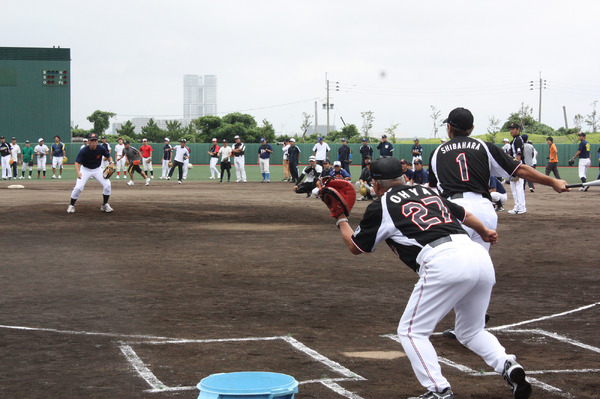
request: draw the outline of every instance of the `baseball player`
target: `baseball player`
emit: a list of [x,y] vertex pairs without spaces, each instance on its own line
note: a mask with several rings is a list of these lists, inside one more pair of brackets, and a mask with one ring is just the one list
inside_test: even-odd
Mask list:
[[88,179],[92,177],[102,185],[103,189],[103,201],[100,210],[104,212],[109,213],[114,211],[108,202],[111,192],[111,186],[110,179],[103,178],[103,172],[101,166],[102,158],[105,157],[112,163],[112,157],[105,147],[98,145],[98,135],[95,133],[91,133],[88,137],[89,141],[89,145],[80,150],[75,161],[75,168],[77,176],[76,184],[71,194],[70,204],[67,209],[67,213],[75,213],[75,204],[80,195],[83,190]]
[[412,141],[414,141],[414,145],[413,145],[411,150],[412,156],[412,161],[413,169],[416,169],[415,162],[417,159],[422,161],[422,155],[423,149],[421,145],[419,144],[419,140],[420,139],[416,138]]
[[392,144],[388,142],[387,137],[388,136],[384,134],[382,137],[381,141],[378,145],[377,148],[380,152],[380,157],[388,157],[393,156],[393,154],[394,148]]
[[186,145],[186,139],[182,138],[180,141],[180,146],[174,147],[170,150],[176,152],[173,161],[173,165],[170,170],[167,179],[170,180],[176,167],[178,168],[178,184],[182,184],[183,172],[183,167],[185,159],[189,157],[189,150]]
[[361,162],[361,167],[363,170],[366,166],[365,159],[366,161],[367,157],[371,160],[372,160],[373,154],[373,149],[368,143],[368,139],[363,137],[362,141],[362,145],[359,150],[362,159]]
[[183,171],[183,179],[186,180],[187,178],[188,171],[190,162],[189,160],[191,155],[191,150],[186,144],[185,148],[188,150],[188,154],[184,157],[184,162],[182,167]]
[[548,162],[546,166],[545,174],[549,177],[551,171],[554,175],[557,179],[560,179],[560,175],[558,169],[558,153],[556,145],[553,143],[553,139],[550,135],[546,140],[547,143],[550,147],[549,151]]
[[80,150],[89,145],[88,139],[86,138],[85,138],[81,141],[84,143],[80,146]]
[[317,164],[322,166],[323,165],[323,161],[327,158],[329,158],[329,153],[331,150],[328,144],[323,141],[323,137],[318,137],[317,142],[312,148],[313,154],[316,158],[317,162]]
[[[509,214],[516,215],[526,213],[526,202],[524,190],[524,182],[520,181],[520,178],[513,176],[510,180],[510,186],[514,201],[514,208],[508,211]],[[509,126],[511,135],[513,139],[510,143],[511,147],[509,155],[518,161],[524,163],[524,141],[520,134],[521,130],[521,126],[516,123],[511,123]]]
[[338,149],[338,161],[340,161],[343,169],[351,175],[350,169],[350,165],[352,162],[352,151],[347,144],[346,138],[342,138],[341,142],[342,144]]
[[342,163],[339,161],[334,161],[333,165],[334,171],[332,175],[333,178],[341,178],[347,180],[351,180],[351,176],[350,175],[346,170],[342,168]]
[[372,175],[370,169],[371,165],[371,161],[370,157],[366,157],[364,162],[366,166],[362,169],[359,179],[356,183],[356,188],[360,193],[361,187],[365,187],[365,192],[359,200],[372,200],[374,196],[374,190],[372,180]]
[[421,159],[413,159],[414,168],[412,178],[413,184],[417,184],[425,186],[429,186],[428,172],[423,168],[423,163]]
[[18,179],[18,173],[17,168],[19,161],[21,158],[21,149],[19,145],[17,144],[16,137],[12,137],[11,144],[11,157],[12,161],[11,165],[12,169],[12,176],[14,179]]
[[140,151],[136,148],[132,146],[127,139],[124,143],[124,147],[122,157],[126,157],[126,165],[129,165],[128,170],[130,179],[126,184],[132,186],[134,185],[133,177],[134,179],[134,172],[138,172],[145,180],[145,185],[148,186],[150,182],[150,178],[144,173],[140,167],[141,160],[141,156]]
[[232,152],[232,147],[229,147],[227,139],[223,139],[222,146],[219,150],[219,155],[221,158],[221,164],[220,179],[219,183],[222,183],[225,172],[226,170],[228,177],[227,182],[230,183],[231,173],[231,163],[230,159]]
[[232,148],[232,155],[233,155],[236,174],[236,182],[247,182],[245,167],[245,144],[241,142],[240,138],[237,134],[234,138],[235,142]]
[[[105,147],[108,151],[110,155],[111,152],[111,148],[110,144],[106,141],[106,137],[105,136],[101,136],[101,140],[99,144],[98,145]],[[109,164],[109,162],[107,158],[103,158],[101,166],[102,170],[106,169],[106,168]]]
[[44,141],[41,137],[38,141],[38,145],[34,149],[35,153],[37,156],[37,166],[38,180],[40,177],[40,171],[43,171],[43,180],[46,176],[46,156],[49,151],[48,147],[44,143]]
[[508,138],[504,138],[503,141],[502,151],[507,154],[510,154],[511,147],[510,145],[510,141]]
[[28,179],[31,179],[33,164],[34,149],[31,146],[29,140],[25,140],[25,147],[23,147],[21,156],[22,168],[22,174],[21,179],[24,179],[26,167],[29,171]]
[[219,146],[217,143],[217,139],[213,137],[211,146],[209,149],[208,153],[210,156],[210,162],[209,160],[210,168],[209,167],[211,176],[208,178],[212,180],[216,178],[219,179],[221,175],[216,166],[218,162],[219,156],[218,157],[219,150]]
[[495,210],[498,212],[504,210],[503,204],[507,201],[507,193],[502,183],[494,176],[490,177],[489,189],[492,202],[495,206]]
[[56,169],[59,169],[58,179],[62,179],[63,160],[66,155],[65,146],[60,140],[60,136],[56,135],[54,138],[54,142],[51,146],[52,160],[52,173],[53,171],[52,179],[57,179],[56,173]]
[[[590,151],[590,145],[586,138],[586,133],[581,132],[577,135],[580,142],[577,153],[571,158],[569,163],[572,164],[577,157],[579,157],[578,170],[580,179],[583,184],[587,181],[586,177],[587,169],[591,166]],[[588,191],[589,186],[584,187],[580,187],[579,191]]]
[[[523,160],[526,165],[530,166],[535,169],[537,165],[537,157],[538,153],[532,143],[528,139],[528,134],[524,134],[521,136],[524,142],[523,153]],[[523,183],[524,185],[526,182],[529,187],[530,192],[535,192],[535,187],[534,183],[524,180]]]
[[4,136],[0,136],[0,152],[2,172],[2,180],[12,179],[10,159],[12,159],[11,148],[10,144],[6,142]]
[[405,179],[407,185],[413,185],[413,179],[414,171],[410,168],[411,164],[407,160],[403,159],[400,160],[400,161],[402,173]]
[[270,156],[273,152],[272,146],[267,143],[265,138],[261,138],[261,145],[258,150],[258,162],[260,166],[261,174],[263,177],[262,183],[270,183],[270,169],[269,171]]
[[125,147],[124,145],[123,138],[119,136],[118,142],[115,146],[115,150],[116,166],[116,179],[120,179],[119,175],[122,168],[123,172],[123,178],[126,179],[126,174],[127,174],[125,165],[126,159],[123,155],[123,151]]
[[497,232],[488,228],[472,214],[460,206],[436,195],[431,188],[405,185],[399,161],[392,157],[375,160],[371,166],[375,191],[380,198],[369,204],[357,229],[353,231],[343,213],[337,217],[336,224],[347,247],[355,255],[374,252],[379,244],[385,242],[402,261],[419,275],[419,280],[414,287],[398,326],[398,336],[418,380],[429,391],[418,398],[437,399],[454,399],[450,384],[442,374],[435,349],[429,339],[437,324],[453,309],[456,315],[455,329],[458,340],[469,349],[482,357],[484,361],[505,379],[511,388],[516,399],[527,399],[531,393],[531,384],[527,381],[524,369],[517,363],[515,355],[508,355],[495,336],[484,329],[485,312],[489,304],[495,278],[493,264],[486,250],[472,241],[461,226],[461,222],[477,232],[486,242],[495,243],[498,237]]
[[[314,155],[309,157],[309,165],[305,167],[301,175],[298,180],[298,183],[294,187],[294,191],[299,194],[306,193],[306,197],[309,198],[313,194],[313,190],[318,190],[317,186],[317,182],[321,175],[323,168],[322,166],[317,164],[317,160]],[[303,184],[302,181],[305,177],[306,179]],[[318,193],[314,193],[315,195]]]
[[[469,137],[474,128],[473,121],[473,116],[470,111],[464,108],[453,109],[445,121],[450,139],[447,143],[438,146],[431,154],[429,164],[429,181],[430,187],[436,187],[441,196],[457,203],[476,216],[487,228],[495,230],[497,226],[497,215],[492,204],[489,189],[489,182],[492,175],[508,178],[512,176],[520,177],[538,183],[550,186],[557,192],[569,191],[565,181],[552,178],[544,175],[532,168],[510,157],[493,144]],[[489,249],[489,243],[480,238],[478,233],[468,227],[464,227],[474,241]]]
[[170,139],[165,137],[164,142],[162,161],[162,173],[160,179],[166,179],[169,171],[169,163],[172,163],[172,147],[170,144]]
[[287,151],[289,164],[290,176],[290,183],[297,183],[299,178],[298,175],[298,169],[301,151],[299,147],[295,143],[295,139],[291,137],[290,141],[290,145]]
[[289,181],[291,180],[289,168],[288,150],[290,146],[289,142],[290,143],[288,138],[285,138],[284,141],[282,148],[283,159],[282,164],[284,175],[284,179],[283,177],[282,181]]
[[147,176],[149,171],[151,180],[154,178],[153,173],[152,157],[152,153],[153,149],[148,143],[147,139],[145,137],[142,141],[142,145],[139,150],[141,152],[143,169]]

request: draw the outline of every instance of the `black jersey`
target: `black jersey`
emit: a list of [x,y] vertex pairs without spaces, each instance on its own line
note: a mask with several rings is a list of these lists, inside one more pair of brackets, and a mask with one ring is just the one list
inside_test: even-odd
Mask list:
[[392,188],[368,206],[358,228],[351,238],[356,247],[363,252],[373,252],[378,244],[384,240],[392,250],[403,262],[416,271],[419,267],[416,261],[418,255],[424,246],[436,240],[452,234],[467,234],[460,224],[464,219],[466,215],[464,208],[437,195],[427,187],[400,185]]
[[431,187],[437,187],[441,194],[446,198],[458,193],[471,192],[478,193],[491,200],[489,192],[489,181],[491,175],[500,176],[507,178],[513,175],[522,163],[513,159],[494,145],[468,136],[456,136],[449,141],[437,147],[430,156],[429,181]]
[[523,160],[524,147],[524,143],[522,138],[519,134],[518,136],[514,137],[512,141],[510,143],[511,146],[510,153],[511,156],[516,159],[518,154],[519,156],[520,154],[522,162],[524,159]]

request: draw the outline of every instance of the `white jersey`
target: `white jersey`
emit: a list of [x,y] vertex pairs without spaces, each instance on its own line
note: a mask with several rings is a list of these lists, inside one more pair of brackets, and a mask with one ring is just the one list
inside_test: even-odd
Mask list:
[[507,154],[511,153],[510,152],[511,147],[510,144],[507,143],[503,145],[502,150]]
[[117,158],[123,155],[124,145],[125,144],[118,144],[116,145],[115,146],[115,153]]
[[315,152],[315,156],[317,160],[321,161],[326,159],[327,157],[327,153],[331,150],[327,143],[322,142],[324,143],[319,143],[315,144],[312,150]]
[[221,160],[222,162],[224,161],[228,162],[230,161],[229,159],[230,155],[231,157],[232,147],[226,146],[228,147],[221,147],[219,153],[220,151],[221,156]]
[[40,156],[45,156],[48,152],[49,151],[48,147],[44,144],[45,145],[37,145],[34,149],[35,153],[39,155]]
[[184,156],[186,159],[190,155],[189,151],[187,147],[176,146],[174,150],[176,153],[174,160],[183,163],[184,161]]
[[12,158],[14,161],[18,161],[19,155],[21,153],[21,149],[19,145],[18,144],[14,144],[13,146],[12,144],[12,148],[11,152]]
[[289,144],[282,147],[283,155],[283,160],[288,160],[288,152],[287,152],[290,147],[290,145]]

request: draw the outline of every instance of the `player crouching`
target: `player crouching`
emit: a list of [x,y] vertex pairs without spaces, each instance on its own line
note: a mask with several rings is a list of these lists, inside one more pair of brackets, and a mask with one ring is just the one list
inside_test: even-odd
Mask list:
[[102,146],[98,146],[98,135],[92,132],[88,137],[89,141],[89,145],[82,148],[78,154],[75,161],[75,168],[77,175],[77,179],[76,184],[71,194],[71,202],[67,209],[68,213],[75,213],[75,203],[83,190],[88,179],[92,177],[102,185],[103,189],[103,203],[100,210],[104,212],[109,213],[113,211],[108,202],[111,192],[111,184],[109,179],[103,177],[103,172],[101,166],[102,158],[105,156],[112,165],[112,157],[106,148]]

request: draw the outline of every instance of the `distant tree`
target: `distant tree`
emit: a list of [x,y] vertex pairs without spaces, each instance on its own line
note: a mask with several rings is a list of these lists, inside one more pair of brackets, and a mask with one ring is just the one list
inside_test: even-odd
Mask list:
[[178,140],[183,136],[184,132],[180,122],[175,120],[171,120],[173,121],[166,121],[166,128],[167,128],[165,133],[167,137],[171,140]]
[[500,130],[499,126],[501,122],[500,119],[497,118],[493,116],[489,116],[488,118],[489,122],[489,125],[487,129],[488,134],[487,135],[487,140],[492,143],[496,143],[496,140],[497,134]]
[[[303,114],[302,123],[300,127],[302,134],[302,140],[303,144],[305,141],[305,137],[309,127],[310,127],[312,121],[311,120],[311,115],[310,115],[305,112],[303,112]],[[315,133],[317,130],[317,126],[315,126]]]
[[374,112],[372,111],[364,111],[366,112],[361,112],[361,116],[363,120],[362,131],[362,132],[366,138],[367,137],[370,130],[373,126],[374,118]]
[[89,130],[83,129],[77,125],[71,129],[72,135],[74,137],[87,137],[87,136],[90,132]]
[[217,116],[204,116],[193,120],[191,123],[195,129],[199,131],[200,135],[201,142],[210,142],[212,138],[217,138],[219,128],[222,126],[223,122],[221,118]]
[[87,120],[93,123],[93,127],[91,131],[98,134],[98,135],[102,135],[106,129],[110,126],[109,119],[116,116],[116,114],[111,112],[105,111],[96,110],[91,115],[87,117]]
[[142,138],[147,138],[148,142],[152,142],[157,143],[162,142],[165,136],[165,132],[160,128],[151,117],[146,126],[142,127]]
[[244,127],[249,128],[247,129],[257,127],[257,123],[252,115],[239,113],[232,113],[225,115],[222,119],[224,123],[231,124],[241,123]]
[[432,137],[436,138],[437,136],[438,130],[441,125],[439,120],[441,115],[441,112],[435,106],[431,105],[432,114],[430,115],[432,119],[433,123],[433,128],[434,136]]
[[135,127],[130,120],[129,120],[122,124],[120,129],[116,129],[116,132],[121,136],[127,136],[131,138],[132,138],[136,137],[135,128]]
[[574,122],[575,128],[576,128],[580,131],[582,127],[583,121],[584,123],[585,118],[583,115],[579,114],[578,114],[574,116]]
[[264,138],[269,142],[273,142],[277,139],[276,138],[275,130],[273,126],[267,119],[263,119],[262,122],[262,127],[259,127],[258,130],[260,137],[256,137],[260,140],[260,138]]
[[598,126],[600,122],[600,116],[596,110],[598,101],[597,99],[590,104],[592,108],[592,112],[586,116],[585,121],[585,122],[590,128],[590,132],[594,132],[598,131]]
[[510,123],[515,123],[519,124],[522,128],[522,132],[532,132],[535,130],[534,127],[538,122],[532,117],[533,109],[523,103],[522,103],[520,108],[517,112],[511,113],[508,119],[502,127],[502,131],[508,131]]
[[398,128],[399,124],[397,123],[395,124],[393,124],[389,127],[384,130],[385,134],[388,136],[388,140],[392,143],[396,143],[396,129]]
[[341,138],[346,138],[348,143],[361,143],[361,137],[357,127],[353,124],[344,126],[340,131],[335,130],[330,132],[330,133],[327,137],[327,141],[334,143],[341,143]]

